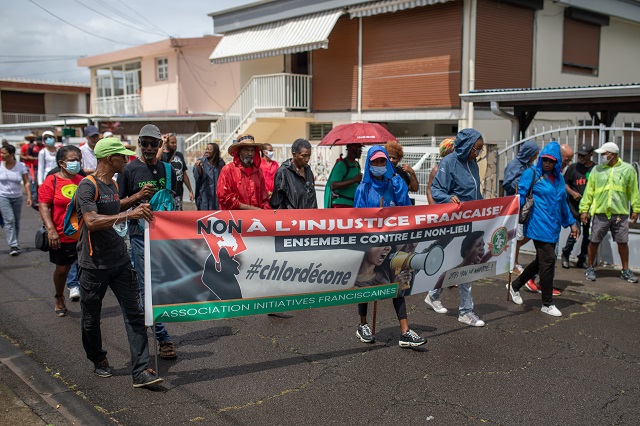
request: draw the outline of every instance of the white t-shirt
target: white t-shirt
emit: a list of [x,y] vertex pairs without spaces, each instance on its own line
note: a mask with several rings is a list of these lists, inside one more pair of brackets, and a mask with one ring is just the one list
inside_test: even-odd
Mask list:
[[0,196],[8,198],[17,198],[22,196],[22,190],[21,185],[23,181],[23,176],[28,175],[29,171],[23,162],[18,161],[12,169],[7,169],[3,161],[0,165]]
[[83,170],[96,170],[97,166],[97,160],[94,152],[88,144],[81,145],[80,149],[82,153],[82,166]]
[[48,149],[44,148],[38,153],[38,176],[37,174],[38,181],[38,185],[42,185],[49,171],[57,167],[56,157],[57,151],[51,152]]

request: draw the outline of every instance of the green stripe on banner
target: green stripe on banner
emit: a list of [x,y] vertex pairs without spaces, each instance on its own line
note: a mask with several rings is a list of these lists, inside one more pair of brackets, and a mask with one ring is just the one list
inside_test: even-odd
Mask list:
[[383,299],[396,297],[398,289],[398,284],[390,284],[337,291],[261,298],[188,303],[184,304],[153,306],[154,322],[182,322],[223,319],[244,316],[317,308],[368,302]]

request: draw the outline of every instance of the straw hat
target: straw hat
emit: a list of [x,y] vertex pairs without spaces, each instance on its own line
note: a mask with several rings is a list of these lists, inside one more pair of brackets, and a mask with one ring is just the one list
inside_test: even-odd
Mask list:
[[243,134],[239,135],[232,145],[229,146],[228,151],[229,155],[233,156],[238,149],[245,146],[251,147],[262,148],[264,144],[257,143],[254,138],[252,134]]

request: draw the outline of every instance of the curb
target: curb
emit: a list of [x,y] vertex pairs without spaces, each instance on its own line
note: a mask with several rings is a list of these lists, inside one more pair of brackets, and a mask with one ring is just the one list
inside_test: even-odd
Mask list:
[[[95,410],[93,406],[48,373],[43,368],[39,363],[11,343],[4,337],[0,336],[0,363],[4,364],[14,374],[29,387],[48,405],[73,424],[98,426],[105,425],[113,426],[114,423]],[[35,413],[42,416],[41,409],[30,404]]]

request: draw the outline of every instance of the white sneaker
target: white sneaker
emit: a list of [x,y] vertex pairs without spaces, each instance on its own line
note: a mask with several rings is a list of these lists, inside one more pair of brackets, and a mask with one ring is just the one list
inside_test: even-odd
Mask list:
[[80,292],[79,287],[71,287],[69,291],[69,296],[71,301],[79,301],[80,299]]
[[543,305],[541,309],[542,312],[552,316],[560,317],[562,315],[561,311],[557,309],[555,305],[545,306]]
[[480,319],[479,318],[475,313],[471,312],[467,313],[467,314],[459,316],[458,319],[459,322],[464,323],[470,326],[477,327],[481,327],[485,325],[485,322]]
[[428,305],[436,312],[442,314],[446,314],[448,311],[448,309],[444,307],[440,301],[431,299],[428,293],[427,292],[426,298],[425,296],[424,302]]
[[524,270],[523,266],[519,264],[516,264],[513,269],[513,273],[520,275]]
[[519,292],[520,291],[514,291],[512,285],[513,284],[507,283],[506,285],[509,290],[511,300],[516,304],[518,305],[522,305],[523,301]]

